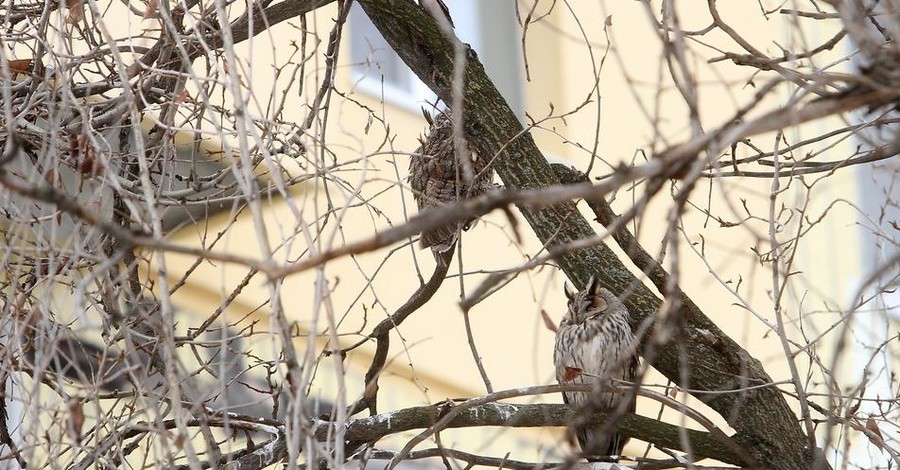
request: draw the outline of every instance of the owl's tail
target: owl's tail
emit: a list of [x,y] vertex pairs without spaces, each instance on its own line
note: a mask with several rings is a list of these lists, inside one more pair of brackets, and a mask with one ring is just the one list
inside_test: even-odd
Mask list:
[[594,428],[580,430],[577,434],[578,440],[585,457],[589,462],[618,462],[620,456],[629,438],[617,433],[610,434],[601,432]]

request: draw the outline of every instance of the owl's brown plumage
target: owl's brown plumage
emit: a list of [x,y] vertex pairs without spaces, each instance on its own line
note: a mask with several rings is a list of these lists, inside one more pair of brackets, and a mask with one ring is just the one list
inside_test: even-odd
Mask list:
[[[611,379],[634,382],[639,361],[631,348],[635,340],[629,321],[628,311],[619,299],[608,290],[600,286],[596,278],[592,276],[586,288],[578,292],[571,292],[566,285],[568,310],[561,322],[557,332],[554,356],[557,380],[561,384],[581,383],[599,385],[611,383]],[[603,433],[598,428],[582,427],[574,430],[585,457],[591,461],[609,461],[611,456],[619,456],[627,440],[624,436],[613,432]],[[633,398],[625,395],[596,390],[591,393],[579,392],[563,392],[564,402],[581,407],[590,403],[589,408],[599,411],[612,411],[624,400],[631,401],[627,409],[634,412],[635,406]]]
[[[457,154],[453,137],[453,124],[447,113],[440,112],[430,120],[431,127],[429,133],[418,150],[410,157],[409,182],[420,212],[462,199],[479,196],[492,187],[493,173],[486,160],[473,151],[467,143],[466,150],[463,154],[469,158],[468,164],[457,165]],[[448,225],[421,233],[420,247],[429,247],[438,252],[445,252],[454,245],[458,232],[457,225]],[[467,229],[473,218],[463,224],[463,229]]]

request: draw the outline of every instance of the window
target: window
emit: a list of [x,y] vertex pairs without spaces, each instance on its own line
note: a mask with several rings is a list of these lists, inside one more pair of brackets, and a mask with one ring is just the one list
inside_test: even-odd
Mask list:
[[[855,169],[859,188],[859,204],[866,218],[860,219],[862,282],[875,278],[871,285],[865,286],[864,297],[876,293],[875,299],[853,315],[853,349],[858,370],[865,375],[867,383],[861,398],[877,399],[894,395],[894,379],[898,366],[896,353],[891,344],[891,323],[900,320],[900,277],[895,264],[900,251],[900,230],[896,225],[900,218],[900,166],[893,158],[859,166]],[[890,108],[869,109],[853,118],[859,123],[880,119],[886,124],[867,128],[856,134],[856,142],[862,150],[874,149],[888,145],[900,138],[900,127],[890,122],[900,117],[900,113]],[[857,437],[859,445],[852,445],[849,460],[860,468],[888,468],[891,462],[888,456],[867,451],[868,438],[860,433]],[[885,415],[879,402],[872,400],[862,400],[858,412],[862,415]],[[882,425],[882,432],[886,434],[891,431]],[[860,55],[855,55],[853,60],[860,61]],[[887,413],[897,414],[892,410]]]
[[351,37],[350,44],[353,73],[353,80],[358,83],[358,88],[365,93],[380,97],[383,93],[386,100],[399,105],[427,100],[429,91],[402,61],[368,18],[358,4],[354,3],[348,19]]
[[[488,73],[517,115],[524,116],[521,80],[522,76],[519,43],[519,27],[516,20],[516,0],[445,0],[455,24],[455,31],[461,40],[471,45],[478,54]],[[418,112],[420,107],[436,100],[435,96],[412,72],[392,49],[358,5],[354,4],[348,18],[353,79],[360,91],[379,98],[383,96],[386,102]]]
[[[880,292],[879,306],[892,318],[900,320],[900,276],[895,269],[883,269],[900,255],[900,238],[896,224],[900,219],[900,165],[891,158],[869,165],[865,165],[857,170],[861,189],[861,202],[865,213],[880,217],[876,220],[861,222],[863,244],[862,253],[865,258],[864,265],[875,271],[883,271],[873,287]],[[862,142],[871,146],[883,145],[891,141],[881,137],[871,142]],[[891,129],[899,133],[900,129]],[[864,273],[864,276],[872,273]]]

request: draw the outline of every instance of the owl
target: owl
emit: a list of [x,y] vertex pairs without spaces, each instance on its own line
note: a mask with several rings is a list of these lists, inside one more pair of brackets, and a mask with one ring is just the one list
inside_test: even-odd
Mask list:
[[[409,169],[409,182],[420,212],[454,202],[460,199],[480,196],[492,187],[493,171],[486,160],[473,151],[467,142],[463,156],[469,159],[468,164],[457,165],[457,153],[453,136],[453,124],[447,112],[440,112],[432,118],[426,112],[425,116],[430,125],[430,131],[417,151],[411,155]],[[430,247],[434,251],[442,253],[447,251],[455,244],[458,233],[458,227],[454,224],[436,228],[422,233],[419,245],[423,248]],[[462,224],[462,229],[468,229],[474,217]]]
[[[569,307],[558,328],[555,345],[554,358],[557,379],[560,384],[608,384],[614,379],[634,382],[639,361],[632,347],[636,340],[630,327],[628,311],[619,299],[608,290],[600,286],[596,278],[592,276],[584,290],[573,292],[568,285],[564,285]],[[613,432],[603,433],[598,428],[582,427],[574,430],[583,453],[589,461],[609,461],[620,455],[628,438]],[[625,395],[595,390],[591,393],[579,392],[563,392],[564,403],[580,407],[587,404],[597,411],[607,411],[615,409],[623,399],[630,401],[628,410],[634,412],[634,399]]]

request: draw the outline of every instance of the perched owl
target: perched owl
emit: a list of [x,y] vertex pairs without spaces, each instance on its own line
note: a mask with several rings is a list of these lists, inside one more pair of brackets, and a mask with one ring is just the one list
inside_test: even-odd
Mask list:
[[[638,364],[636,353],[631,349],[635,339],[629,323],[629,314],[622,302],[608,290],[600,286],[596,278],[592,275],[585,290],[575,293],[565,284],[565,291],[568,298],[568,309],[559,326],[556,338],[554,357],[557,381],[561,384],[572,383],[595,384],[611,383],[610,378],[634,382]],[[609,456],[619,456],[628,438],[613,432],[604,435],[599,429],[581,428],[574,430],[585,457],[590,461],[608,461],[616,459]],[[626,395],[596,391],[592,393],[576,392],[563,392],[564,403],[581,406],[590,402],[597,411],[614,410],[623,399],[631,401],[628,410],[634,411],[634,400]]]
[[[473,151],[468,144],[464,155],[469,158],[469,165],[457,165],[457,154],[454,143],[452,121],[446,112],[439,112],[433,119],[425,113],[430,125],[430,131],[418,150],[410,157],[409,182],[420,212],[462,199],[479,196],[492,187],[493,171],[486,160]],[[458,234],[458,227],[454,224],[423,232],[419,243],[422,248],[429,247],[438,252],[445,252],[454,245]],[[463,223],[463,229],[467,229],[474,218]]]

